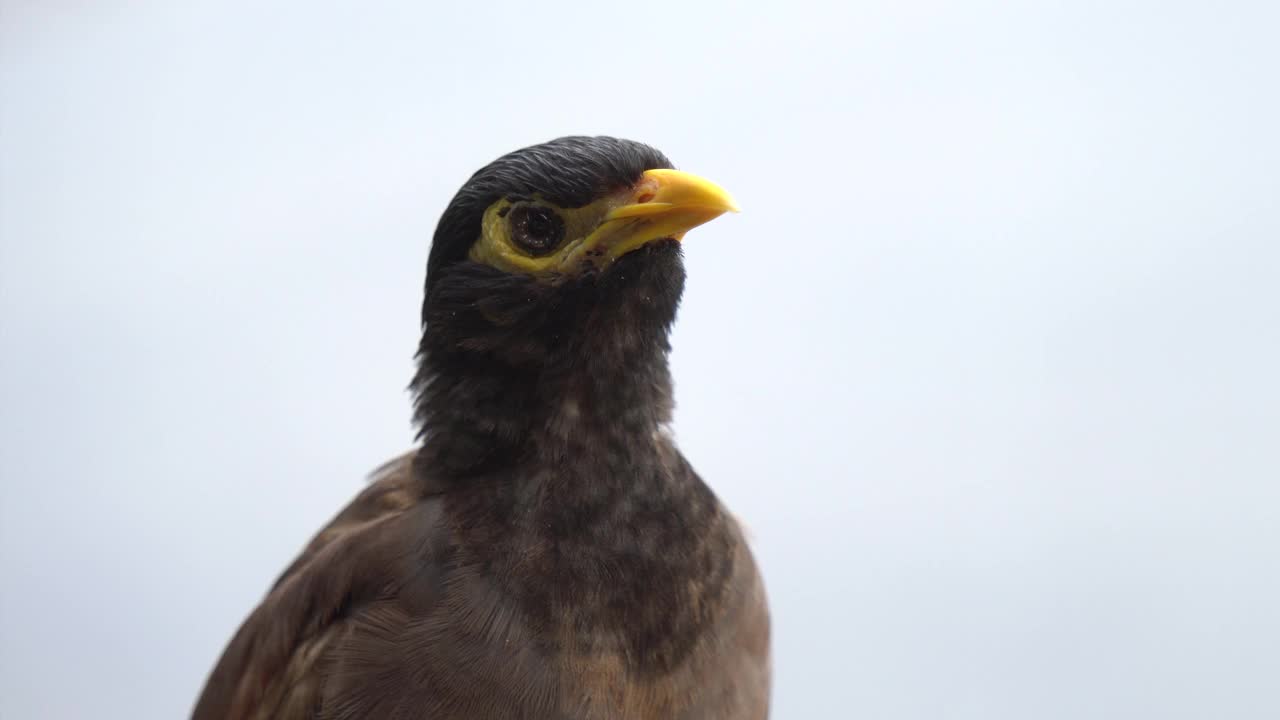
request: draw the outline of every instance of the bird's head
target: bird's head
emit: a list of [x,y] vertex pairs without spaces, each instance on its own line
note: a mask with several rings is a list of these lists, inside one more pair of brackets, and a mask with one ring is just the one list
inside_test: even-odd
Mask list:
[[674,169],[663,154],[644,144],[607,137],[567,137],[509,153],[480,170],[461,188],[437,225],[429,266],[429,280],[443,277],[451,266],[464,261],[478,263],[522,279],[545,284],[558,284],[585,274],[598,275],[628,253],[663,239],[680,240],[687,231],[737,207],[727,193],[709,181]]
[[718,186],[695,175],[675,170],[663,154],[644,144],[608,137],[567,137],[508,153],[476,172],[458,192],[438,222],[428,264],[419,373],[415,381],[419,421],[425,424],[447,403],[466,402],[472,407],[516,395],[525,409],[540,404],[526,395],[538,388],[560,393],[583,373],[610,377],[615,386],[626,375],[651,384],[646,367],[660,361],[664,375],[668,332],[685,282],[680,243],[687,231],[737,208],[729,195]]

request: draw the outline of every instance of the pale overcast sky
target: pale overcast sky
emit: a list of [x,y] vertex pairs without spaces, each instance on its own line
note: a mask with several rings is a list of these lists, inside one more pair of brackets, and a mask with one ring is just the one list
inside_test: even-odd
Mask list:
[[700,472],[752,529],[775,616],[775,718],[1001,719],[1280,718],[1280,54],[1276,3],[1093,2],[619,3],[2,2],[0,32],[0,718],[181,718],[232,632],[308,537],[360,488],[367,471],[410,445],[408,384],[426,252],[437,215],[468,174],[502,152],[567,133],[616,134],[658,145],[680,165],[729,187],[745,210],[689,234],[689,283],[674,339],[678,442]]

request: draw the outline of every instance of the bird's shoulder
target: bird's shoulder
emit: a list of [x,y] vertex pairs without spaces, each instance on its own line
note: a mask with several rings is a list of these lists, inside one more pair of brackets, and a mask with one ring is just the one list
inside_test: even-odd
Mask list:
[[441,518],[441,504],[414,471],[412,452],[390,461],[372,473],[369,484],[315,536],[278,579],[231,640],[211,674],[193,713],[194,720],[233,718],[277,718],[312,717],[319,706],[325,678],[334,675],[333,652],[357,625],[391,625],[409,620],[415,609],[432,606],[441,582],[442,557],[447,551],[446,530]]

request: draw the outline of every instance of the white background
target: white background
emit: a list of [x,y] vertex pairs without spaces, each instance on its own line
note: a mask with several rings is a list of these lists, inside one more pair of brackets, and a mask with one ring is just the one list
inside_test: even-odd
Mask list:
[[4,0],[0,32],[0,718],[181,718],[229,636],[297,549],[361,486],[366,471],[410,446],[408,384],[428,240],[440,211],[468,174],[502,152],[567,133],[615,134],[648,142],[733,191],[746,211],[691,233],[686,248],[690,278],[674,340],[678,439],[695,466],[751,528],[775,608],[775,718],[992,719],[1280,718],[1280,100],[1275,3],[1092,2],[634,3],[477,3],[23,2]]

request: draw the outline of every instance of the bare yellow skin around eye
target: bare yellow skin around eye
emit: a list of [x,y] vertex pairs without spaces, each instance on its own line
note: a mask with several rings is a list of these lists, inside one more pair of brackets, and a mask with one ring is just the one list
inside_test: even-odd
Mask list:
[[[577,251],[610,211],[621,203],[623,199],[610,197],[583,207],[567,209],[558,207],[538,198],[514,203],[504,199],[497,201],[486,210],[482,220],[480,237],[469,252],[470,259],[509,272],[545,277],[565,272],[580,255]],[[512,240],[507,214],[518,205],[536,205],[549,208],[564,221],[565,232],[563,241],[553,252],[540,256],[532,256]]]
[[[737,204],[722,188],[700,177],[672,169],[655,169],[644,172],[633,186],[619,190],[581,208],[560,208],[540,198],[514,203],[504,198],[492,204],[483,215],[480,236],[469,251],[470,259],[510,273],[519,273],[550,280],[558,276],[579,272],[587,263],[602,267],[652,241],[664,238],[682,239],[687,231],[728,212],[737,212]],[[518,204],[537,204],[555,212],[564,223],[564,238],[555,251],[535,257],[512,240],[507,215]]]

